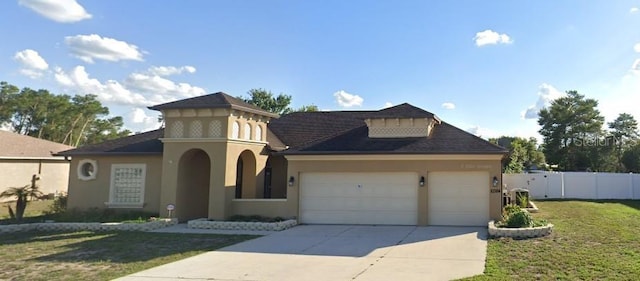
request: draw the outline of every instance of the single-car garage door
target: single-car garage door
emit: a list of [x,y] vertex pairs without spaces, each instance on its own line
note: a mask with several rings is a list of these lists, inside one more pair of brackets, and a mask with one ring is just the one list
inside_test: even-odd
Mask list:
[[428,175],[428,223],[431,225],[449,225],[472,226],[486,226],[489,219],[489,172],[430,172]]
[[302,173],[300,181],[300,219],[302,223],[319,224],[377,224],[400,225],[417,225],[417,218],[418,200],[417,195],[418,177],[417,173]]

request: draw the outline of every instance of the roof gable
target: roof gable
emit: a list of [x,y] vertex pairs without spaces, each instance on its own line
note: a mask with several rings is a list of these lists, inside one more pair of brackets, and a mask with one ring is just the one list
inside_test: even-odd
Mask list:
[[184,99],[148,107],[150,109],[160,111],[170,109],[189,109],[212,108],[231,108],[260,114],[271,117],[277,117],[278,115],[264,110],[256,106],[222,92],[218,92],[216,93],[210,94]]

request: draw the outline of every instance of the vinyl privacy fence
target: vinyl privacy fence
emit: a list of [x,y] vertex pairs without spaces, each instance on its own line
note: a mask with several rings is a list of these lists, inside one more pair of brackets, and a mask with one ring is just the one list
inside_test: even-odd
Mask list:
[[604,173],[574,172],[559,172],[555,173],[512,174],[503,174],[503,182],[508,190],[516,188],[521,188],[528,189],[533,199],[560,199],[564,198],[579,199],[640,199],[640,174]]

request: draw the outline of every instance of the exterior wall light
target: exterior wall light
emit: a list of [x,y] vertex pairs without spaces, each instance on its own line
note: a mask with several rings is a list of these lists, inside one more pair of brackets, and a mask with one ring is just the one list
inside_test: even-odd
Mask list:
[[423,176],[421,176],[419,181],[419,185],[422,186],[426,185],[425,184],[425,177]]
[[493,187],[497,187],[499,182],[498,178],[495,176],[494,175],[492,182]]
[[293,186],[295,181],[295,178],[292,176],[291,175],[288,181],[288,185],[290,186]]

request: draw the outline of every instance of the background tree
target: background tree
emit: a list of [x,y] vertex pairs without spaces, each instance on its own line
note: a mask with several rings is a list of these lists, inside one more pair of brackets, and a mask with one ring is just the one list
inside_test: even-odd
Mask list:
[[297,109],[292,109],[290,106],[292,99],[291,95],[280,94],[276,96],[270,91],[259,88],[260,89],[252,89],[247,93],[249,96],[248,98],[238,97],[246,102],[257,106],[267,111],[281,115],[286,114],[293,112],[309,112],[318,111],[318,107],[315,105],[305,105]]
[[559,169],[566,171],[586,170],[591,169],[601,160],[598,145],[604,135],[602,129],[604,120],[597,108],[598,102],[593,99],[587,99],[576,91],[567,91],[567,95],[552,102],[550,107],[542,109],[539,113],[538,124],[542,127],[539,131],[544,139],[543,151],[548,163],[558,165]]
[[634,117],[630,114],[625,113],[621,113],[615,120],[609,123],[610,133],[616,159],[616,165],[615,170],[618,172],[625,172],[626,170],[622,158],[625,150],[630,149],[632,145],[638,140],[638,124]]
[[292,111],[289,107],[292,97],[289,95],[282,94],[282,93],[277,96],[275,96],[269,91],[260,88],[258,89],[252,89],[248,91],[249,98],[242,98],[246,102],[257,106],[267,111],[278,114],[282,115],[283,114],[289,113]]
[[624,172],[640,173],[640,143],[636,143],[625,150],[622,156],[621,161],[625,168]]
[[27,88],[20,90],[16,87],[5,82],[0,82],[0,124],[8,124],[14,132],[73,146],[95,143],[110,139],[130,135],[130,131],[123,129],[122,117],[107,117],[110,110],[99,102],[96,95],[77,95],[73,97],[66,95],[55,95],[44,89],[38,90]]
[[546,169],[545,159],[544,155],[538,146],[536,138],[531,138],[527,139],[518,137],[502,136],[503,137],[489,139],[489,141],[499,145],[509,150],[509,156],[503,164],[503,170],[507,173],[520,173],[526,170],[539,169]]

